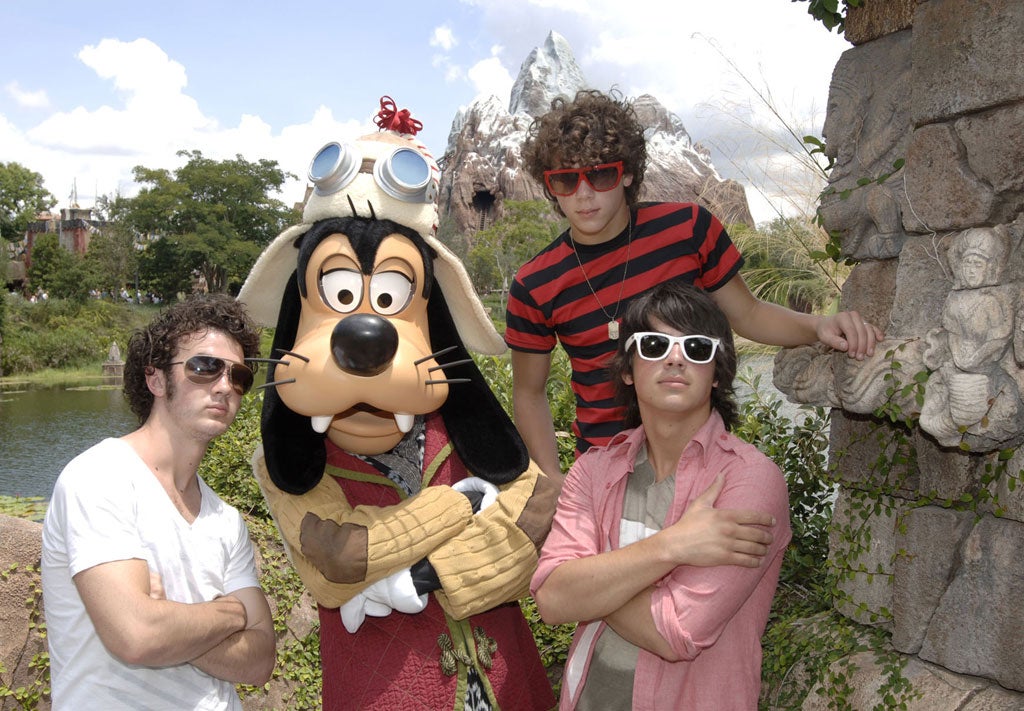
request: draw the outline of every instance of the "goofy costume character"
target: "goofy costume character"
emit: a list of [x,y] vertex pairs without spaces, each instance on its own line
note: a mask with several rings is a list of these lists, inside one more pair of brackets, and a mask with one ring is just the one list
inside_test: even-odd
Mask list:
[[308,174],[315,187],[306,200],[302,223],[286,230],[260,255],[239,296],[257,321],[276,328],[261,425],[262,444],[253,457],[254,472],[282,535],[292,562],[319,605],[324,709],[494,709],[531,711],[553,708],[556,702],[517,599],[525,595],[554,511],[558,488],[529,460],[524,444],[466,349],[497,355],[505,346],[479,301],[459,260],[436,239],[438,166],[414,135],[420,125],[385,97],[376,121],[382,131],[349,143],[329,143],[314,157]]

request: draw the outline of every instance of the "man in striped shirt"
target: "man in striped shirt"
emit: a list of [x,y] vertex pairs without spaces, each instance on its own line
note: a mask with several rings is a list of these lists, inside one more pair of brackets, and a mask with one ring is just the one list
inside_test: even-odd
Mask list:
[[791,346],[821,342],[860,360],[872,354],[883,333],[852,310],[825,316],[801,313],[756,299],[738,273],[744,261],[719,220],[695,203],[638,203],[647,160],[644,130],[629,104],[613,95],[581,90],[572,102],[556,98],[551,111],[535,121],[523,149],[524,164],[569,221],[569,228],[518,270],[510,290],[504,339],[512,351],[514,416],[533,461],[558,482],[562,479],[546,387],[554,346],[560,342],[570,358],[576,407],[576,455],[595,445],[602,445],[623,428],[621,408],[617,406],[605,365],[616,347],[619,319],[631,301],[660,283],[679,278],[709,292],[739,335],[764,344]]

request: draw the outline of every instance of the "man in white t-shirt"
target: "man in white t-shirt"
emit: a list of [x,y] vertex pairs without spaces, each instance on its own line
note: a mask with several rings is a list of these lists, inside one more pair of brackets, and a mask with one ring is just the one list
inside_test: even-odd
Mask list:
[[269,606],[257,580],[252,546],[241,514],[218,497],[196,474],[209,442],[229,428],[254,377],[245,360],[258,355],[259,337],[242,306],[228,296],[193,297],[164,311],[148,327],[132,335],[126,359],[123,391],[141,426],[122,438],[107,438],[70,461],[57,480],[43,528],[42,581],[51,666],[52,705],[54,709],[242,709],[234,684],[263,685],[271,676],[275,659],[275,640]]

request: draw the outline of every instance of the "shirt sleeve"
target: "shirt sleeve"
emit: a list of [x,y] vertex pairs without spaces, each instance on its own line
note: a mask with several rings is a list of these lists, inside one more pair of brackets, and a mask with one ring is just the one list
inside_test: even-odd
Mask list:
[[553,350],[557,344],[557,337],[542,310],[537,304],[530,292],[517,275],[510,288],[506,312],[505,343],[513,350],[536,353],[547,353]]
[[227,593],[249,587],[259,587],[259,581],[256,571],[254,551],[248,529],[243,518],[238,512],[234,511],[235,522],[233,536],[233,543],[227,563],[224,579],[224,588]]
[[604,550],[591,482],[595,479],[587,469],[597,456],[592,452],[584,454],[574,463],[565,480],[559,497],[551,529],[543,545],[536,569],[530,583],[531,594],[535,594],[554,570],[564,561],[596,555]]
[[743,257],[731,239],[722,223],[709,211],[703,207],[697,207],[695,233],[703,235],[700,251],[702,264],[700,286],[711,293],[721,287],[739,272],[744,262]]
[[[91,450],[87,454],[78,457],[68,464],[55,486],[51,504],[63,522],[62,529],[71,576],[102,563],[137,558],[151,562],[136,527],[135,485],[130,477],[124,475],[122,467],[108,457]],[[102,478],[102,486],[97,482]]]
[[778,522],[772,532],[774,537],[763,564],[756,568],[733,566],[702,567],[680,566],[658,583],[652,595],[652,614],[656,628],[683,659],[693,659],[704,649],[714,644],[741,607],[748,603],[763,605],[765,619],[769,611],[782,558],[791,537],[788,519],[788,494],[782,472],[766,457],[742,457],[735,460],[725,471],[726,484],[716,503],[715,508],[751,509],[770,512]]

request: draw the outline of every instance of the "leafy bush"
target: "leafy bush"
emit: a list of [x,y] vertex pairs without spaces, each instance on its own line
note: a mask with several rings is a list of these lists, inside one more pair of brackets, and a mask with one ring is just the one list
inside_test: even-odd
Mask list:
[[61,369],[76,368],[99,363],[105,359],[112,343],[116,342],[123,351],[132,330],[148,321],[152,315],[152,308],[117,305],[106,301],[90,299],[83,303],[60,299],[53,299],[32,303],[19,298],[8,298],[6,318],[3,340],[0,344],[0,370],[6,375],[32,373],[46,368]]

